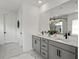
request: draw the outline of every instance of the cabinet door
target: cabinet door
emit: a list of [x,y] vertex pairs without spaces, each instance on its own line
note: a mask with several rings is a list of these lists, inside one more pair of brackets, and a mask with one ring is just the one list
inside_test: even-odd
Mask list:
[[33,46],[33,49],[39,53],[40,53],[40,40],[36,39],[37,38],[32,38],[33,40],[33,44],[32,42]]
[[75,59],[75,54],[69,52],[64,50],[60,49],[60,59]]
[[49,59],[75,59],[75,54],[72,53],[59,48],[55,47],[51,45],[49,45]]
[[49,45],[49,59],[59,59],[57,52],[58,54],[58,48],[55,47],[51,45]]

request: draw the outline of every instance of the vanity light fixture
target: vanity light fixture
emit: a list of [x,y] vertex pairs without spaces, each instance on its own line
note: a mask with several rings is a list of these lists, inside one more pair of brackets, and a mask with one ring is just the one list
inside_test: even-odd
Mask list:
[[42,2],[43,1],[39,0],[38,3],[41,4]]

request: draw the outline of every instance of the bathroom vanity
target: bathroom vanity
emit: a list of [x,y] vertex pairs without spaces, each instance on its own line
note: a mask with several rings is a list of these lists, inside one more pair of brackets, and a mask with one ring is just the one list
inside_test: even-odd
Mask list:
[[68,39],[59,39],[55,37],[50,37],[42,35],[32,35],[32,41],[33,49],[39,53],[40,55],[46,59],[77,59],[77,49],[78,49],[77,45],[77,41],[71,41]]

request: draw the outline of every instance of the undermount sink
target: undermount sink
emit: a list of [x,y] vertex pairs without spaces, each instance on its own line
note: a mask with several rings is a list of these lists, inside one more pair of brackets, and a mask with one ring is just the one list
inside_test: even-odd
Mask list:
[[67,42],[71,42],[71,40],[65,39],[61,40],[62,41]]
[[58,41],[68,42],[72,42],[71,41],[70,39],[60,38],[55,39]]

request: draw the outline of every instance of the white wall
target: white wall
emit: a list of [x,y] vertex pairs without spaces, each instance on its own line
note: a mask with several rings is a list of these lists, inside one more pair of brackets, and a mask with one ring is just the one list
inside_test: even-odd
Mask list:
[[73,13],[69,15],[68,18],[68,31],[72,31],[72,20],[78,20],[78,13]]
[[26,51],[28,51],[32,49],[32,34],[34,34],[38,32],[39,28],[39,8],[34,6],[30,4],[29,6],[29,4],[25,2],[24,4],[23,2],[22,9],[22,21],[23,21],[22,25],[23,39],[23,49],[24,53]]
[[40,18],[39,25],[39,32],[46,31],[48,31],[50,29],[49,24],[50,14],[51,13],[48,12],[40,14]]

